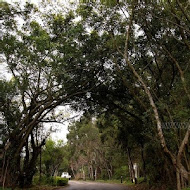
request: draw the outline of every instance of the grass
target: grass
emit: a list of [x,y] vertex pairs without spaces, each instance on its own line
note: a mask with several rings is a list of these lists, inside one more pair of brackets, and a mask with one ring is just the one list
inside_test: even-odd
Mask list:
[[[121,184],[127,185],[129,186],[136,185],[133,183],[129,180],[123,180],[123,183],[121,183],[121,180],[118,180],[115,179],[111,180],[96,180],[96,182],[106,183]],[[144,179],[145,178],[138,178],[138,183],[142,182]]]
[[131,186],[135,184],[133,183],[129,180],[123,180],[123,182],[121,183],[121,180],[118,180],[114,179],[112,180],[97,180],[94,182],[106,183],[115,184],[123,184],[126,185]]
[[57,187],[53,186],[43,185],[38,185],[40,186],[36,186],[29,188],[25,189],[28,190],[53,190],[59,188],[63,188],[63,186],[55,186]]

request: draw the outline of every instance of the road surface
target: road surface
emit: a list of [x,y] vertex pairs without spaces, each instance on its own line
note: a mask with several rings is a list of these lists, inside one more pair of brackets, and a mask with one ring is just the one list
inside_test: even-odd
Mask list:
[[91,182],[75,181],[69,181],[69,185],[66,187],[59,189],[56,190],[130,190],[129,187],[123,186],[125,185],[115,184],[109,184],[105,183]]

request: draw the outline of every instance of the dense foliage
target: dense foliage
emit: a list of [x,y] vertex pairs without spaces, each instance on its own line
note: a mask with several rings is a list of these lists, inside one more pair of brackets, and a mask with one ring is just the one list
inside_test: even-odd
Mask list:
[[70,158],[69,162],[73,177],[77,179],[82,179],[84,180],[89,179],[93,180],[100,179],[114,179],[112,178],[120,179],[121,175],[126,176],[126,172],[120,172],[122,167],[126,168],[126,158],[125,154],[117,144],[115,140],[117,131],[117,127],[112,123],[109,130],[107,128],[105,132],[100,132],[99,126],[96,121],[87,114],[86,116],[82,117],[80,121],[77,122],[70,126],[69,125],[68,143],[67,143],[70,150]]
[[[55,108],[60,105],[69,105],[76,110],[83,110],[87,115],[69,127],[68,144],[70,148],[70,167],[75,178],[79,172],[84,179],[88,174],[91,179],[110,177],[117,175],[117,169],[127,166],[130,179],[135,180],[133,166],[134,162],[138,162],[141,168],[141,174],[144,178],[152,183],[164,183],[174,189],[180,190],[189,185],[190,159],[189,143],[190,129],[189,119],[190,91],[188,85],[190,81],[190,69],[189,65],[190,55],[190,16],[189,1],[144,1],[140,2],[135,1],[110,3],[106,1],[101,3],[82,3],[69,9],[65,9],[60,5],[53,4],[46,14],[45,9],[27,3],[23,6],[16,5],[12,6],[5,2],[0,2],[2,30],[0,45],[1,62],[6,63],[8,70],[12,75],[12,80],[0,80],[0,108],[1,126],[0,164],[2,165],[0,183],[13,186],[26,186],[31,184],[40,152],[48,135],[44,135],[43,129],[44,123],[65,119],[55,114]],[[118,152],[121,165],[117,165]],[[97,119],[93,124],[92,116]],[[125,156],[127,164],[123,162]]]
[[57,176],[61,174],[63,172],[68,170],[68,153],[67,146],[63,144],[63,142],[62,141],[58,141],[57,143],[50,139],[48,140],[47,140],[46,144],[42,151],[41,160],[42,169],[41,173],[46,176],[48,177],[51,176]]
[[[58,186],[64,186],[68,184],[68,179],[59,177],[47,177],[45,176],[41,178],[41,181],[38,176],[35,176],[33,180],[33,185],[40,185],[38,184],[43,185]],[[40,180],[40,184],[39,182]]]

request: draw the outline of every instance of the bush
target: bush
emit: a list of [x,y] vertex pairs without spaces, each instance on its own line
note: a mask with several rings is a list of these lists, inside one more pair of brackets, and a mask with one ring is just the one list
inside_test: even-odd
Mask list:
[[68,184],[68,179],[59,177],[56,178],[57,186],[64,186]]
[[116,179],[120,180],[122,175],[123,179],[124,181],[127,177],[126,173],[127,175],[128,172],[128,167],[126,166],[122,166],[120,167],[115,169],[114,175],[113,178]]
[[35,176],[33,179],[33,185],[40,185],[38,184],[42,185],[46,185],[59,186],[64,186],[68,184],[68,179],[59,177],[49,177],[43,176],[41,177],[41,181],[39,181],[39,176]]
[[40,177],[38,176],[34,176],[33,179],[33,185],[40,185],[38,184],[44,185],[52,183],[52,179],[51,181],[50,177],[43,176],[42,175],[41,180],[40,182]]

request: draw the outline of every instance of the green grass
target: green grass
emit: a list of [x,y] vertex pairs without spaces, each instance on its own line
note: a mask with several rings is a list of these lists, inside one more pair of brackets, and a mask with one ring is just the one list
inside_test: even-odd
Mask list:
[[[34,186],[30,188],[25,189],[28,190],[53,190],[59,188],[59,187],[59,186],[55,187],[55,186],[44,185],[40,185],[38,186]],[[62,187],[61,185],[60,188],[62,188]]]
[[190,190],[190,187],[186,188],[182,190]]
[[[96,180],[96,182],[106,183],[121,184],[130,185],[128,186],[136,185],[133,183],[129,180],[123,180],[123,183],[121,183],[121,180],[118,180],[115,179],[111,180]],[[138,178],[138,183],[142,182],[144,179],[145,178]]]
[[[23,189],[32,190],[52,190],[58,187],[62,188],[62,187],[67,185],[68,183],[68,179],[63,178],[59,177],[53,177],[49,178],[43,177],[41,185],[39,185],[39,177],[37,176],[38,177],[34,177],[33,184],[33,186],[29,188],[25,188]],[[11,190],[11,188],[4,188],[0,187],[0,190]],[[21,190],[20,188],[16,188],[16,190]]]
[[129,185],[133,185],[135,184],[130,181],[124,180],[123,179],[123,183],[121,183],[121,180],[117,180],[113,179],[114,180],[96,180],[96,182],[105,183],[119,184]]

